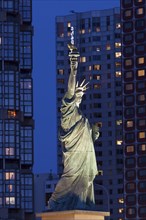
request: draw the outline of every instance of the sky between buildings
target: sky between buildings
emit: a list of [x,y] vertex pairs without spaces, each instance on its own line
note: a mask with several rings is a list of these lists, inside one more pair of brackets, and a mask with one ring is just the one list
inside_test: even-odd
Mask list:
[[101,10],[120,6],[120,0],[33,0],[33,24],[34,28],[33,47],[33,69],[34,91],[34,117],[35,121],[34,144],[34,173],[42,173],[49,172],[51,168],[53,172],[57,172],[57,137],[56,112],[56,87],[55,46],[55,17],[67,15],[71,13],[70,11],[73,10],[76,12],[83,12],[93,10]]

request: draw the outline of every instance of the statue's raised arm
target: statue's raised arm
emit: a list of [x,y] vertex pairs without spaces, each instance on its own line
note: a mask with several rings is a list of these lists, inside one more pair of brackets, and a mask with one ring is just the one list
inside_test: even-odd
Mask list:
[[79,54],[76,47],[74,45],[68,44],[68,48],[70,49],[69,58],[70,56],[70,73],[68,81],[68,87],[67,94],[68,98],[72,98],[75,94],[76,80],[77,70],[78,64],[78,60]]

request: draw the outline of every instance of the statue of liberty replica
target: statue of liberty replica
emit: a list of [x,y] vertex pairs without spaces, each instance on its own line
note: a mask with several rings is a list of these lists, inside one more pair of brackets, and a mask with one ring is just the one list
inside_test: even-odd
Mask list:
[[64,168],[63,173],[51,197],[48,202],[48,210],[51,211],[78,210],[90,210],[96,211],[94,195],[93,181],[98,172],[97,167],[94,146],[94,142],[99,136],[98,127],[94,126],[91,127],[87,118],[83,114],[80,109],[80,105],[83,96],[87,89],[87,83],[85,83],[85,80],[79,85],[76,78],[77,76],[78,59],[79,53],[74,45],[70,44],[68,46],[70,50],[69,56],[70,58],[70,73],[68,81],[68,85],[67,90],[62,100],[61,113],[61,122],[60,139],[62,146],[63,160]]

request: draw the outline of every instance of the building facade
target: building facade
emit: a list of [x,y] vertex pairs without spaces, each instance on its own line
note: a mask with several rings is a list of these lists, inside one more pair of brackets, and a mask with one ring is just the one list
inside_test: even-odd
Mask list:
[[1,0],[0,3],[0,216],[4,219],[17,219],[22,220],[27,219],[32,219],[33,207],[33,175],[32,171],[33,163],[33,131],[34,127],[33,112],[32,63],[32,37],[33,33],[32,20],[32,0]]
[[124,161],[124,185],[125,193],[124,191],[125,207],[125,220],[131,220],[129,219],[138,220],[142,220],[146,219],[146,1],[142,0],[122,0],[121,3],[122,34],[122,69],[123,75],[122,79],[123,83],[123,119]]
[[[80,53],[78,72],[78,79],[80,83],[84,79],[90,81],[89,88],[83,98],[81,108],[83,112],[89,120],[91,124],[97,124],[100,128],[100,136],[98,140],[95,144],[95,150],[98,164],[99,174],[95,180],[95,200],[99,211],[110,211],[111,216],[106,219],[115,220],[123,220],[123,168],[123,156],[122,133],[122,106],[121,83],[121,35],[120,12],[119,8],[112,8],[114,9],[102,10],[97,10],[80,13],[73,13],[69,15],[56,17],[56,63],[57,85],[57,118],[58,130],[60,125],[60,114],[61,100],[67,88],[68,77],[70,70],[67,44],[74,41]],[[63,168],[62,161],[61,145],[58,141],[58,173],[61,174]]]
[[[34,176],[34,209],[35,213],[41,213],[48,210],[48,201],[54,191],[59,178],[58,177],[56,174],[52,174],[50,171],[50,173],[46,173],[36,174]],[[39,217],[35,218],[39,220]]]

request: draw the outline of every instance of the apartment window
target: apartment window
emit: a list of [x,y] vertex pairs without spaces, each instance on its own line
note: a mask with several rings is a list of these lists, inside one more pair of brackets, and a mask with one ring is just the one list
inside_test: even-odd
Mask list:
[[[136,183],[132,182],[130,182],[126,184],[126,191],[127,193],[131,193],[136,191]],[[132,171],[127,171],[130,172]]]
[[134,109],[135,108],[126,108],[124,112],[124,115],[126,119],[127,117],[130,118],[134,117],[135,112]]
[[131,168],[135,167],[136,163],[136,162],[135,158],[129,157],[131,158],[126,158],[125,163],[126,168]]
[[136,43],[143,43],[141,42],[145,41],[145,33],[143,32],[137,32],[135,35],[135,39]]
[[143,19],[139,19],[135,21],[135,29],[138,30],[143,30],[145,27],[145,20]]
[[13,156],[15,151],[14,152],[14,148],[10,147],[6,147],[5,150],[5,155],[8,156]]
[[124,91],[125,89],[125,93],[129,93],[133,92],[134,88],[134,84],[130,83],[127,83],[125,86]]
[[146,144],[139,144],[138,147],[138,154],[145,154],[146,152]]
[[146,179],[146,169],[142,169],[138,170],[138,178],[141,179]]
[[121,77],[121,71],[116,71],[116,77],[119,78]]
[[139,44],[141,45],[137,45],[136,48],[136,55],[139,55],[144,54],[145,50],[145,45],[143,44]]
[[15,178],[15,173],[13,172],[6,172],[5,175],[5,179],[8,180],[14,180]]
[[133,133],[126,133],[125,136],[125,142],[127,143],[136,141],[135,140],[135,134]]
[[145,102],[145,98],[146,100],[145,95],[146,94],[140,94],[142,95],[137,95],[137,103],[140,104],[144,104]]
[[129,21],[130,22],[125,22],[123,25],[123,31],[127,33],[127,32],[131,32],[133,29],[133,22]]
[[138,157],[138,166],[141,167],[145,167],[146,165],[146,156],[140,156],[142,157]]
[[146,216],[146,206],[142,206],[144,207],[140,207],[138,211],[139,212],[139,216],[145,218]]
[[130,105],[134,104],[134,96],[132,95],[127,95],[127,97],[126,95],[124,99],[125,105]]
[[137,70],[137,78],[141,78],[140,79],[145,77],[145,70],[143,69],[139,69],[141,70]]
[[121,24],[120,23],[116,23],[116,29],[120,29],[121,28]]
[[126,152],[126,154],[133,154],[135,152],[135,148],[134,145],[127,145],[125,150]]
[[142,6],[141,8],[137,8],[135,11],[136,17],[140,17],[139,16],[144,14],[144,8]]
[[124,73],[124,77],[125,81],[132,80],[134,77],[133,71],[127,71],[125,72]]
[[132,46],[127,46],[126,48],[125,46],[123,52],[125,57],[129,57],[129,56],[133,55],[134,51],[134,47]]
[[126,19],[132,18],[132,14],[133,14],[131,9],[127,9],[129,10],[124,10],[123,14],[123,18]]
[[144,64],[145,60],[145,58],[144,57],[140,57],[138,58],[137,59],[137,64],[142,65],[140,64]]
[[86,62],[86,57],[80,57],[80,62]]
[[94,84],[93,87],[95,89],[100,89],[101,88],[101,84],[97,83],[99,84]]
[[127,208],[126,211],[126,217],[128,218],[132,218],[136,217],[136,208]]
[[118,145],[122,145],[122,140],[117,140],[116,143]]
[[57,71],[58,75],[64,75],[64,69],[58,69]]
[[138,132],[138,139],[145,139],[146,137],[146,132],[142,131],[140,132]]
[[115,42],[115,48],[121,48],[121,43],[119,42]]
[[127,34],[123,36],[123,41],[125,45],[131,44],[133,41],[133,35],[131,34]]
[[111,45],[109,44],[106,45],[106,50],[111,50]]
[[137,107],[137,115],[138,117],[142,117],[145,116],[146,112],[146,107],[144,106],[140,106],[142,107]]
[[116,123],[116,125],[122,125],[122,120],[117,120]]
[[101,70],[101,65],[97,64],[95,65],[93,65],[93,70]]
[[121,56],[121,52],[116,52],[115,55],[116,58],[120,58]]
[[15,118],[16,116],[16,111],[12,110],[8,110],[8,118]]
[[134,121],[130,120],[131,121],[126,121],[126,127],[129,128],[133,128],[134,126]]
[[126,180],[131,180],[135,179],[136,175],[136,171],[134,170],[128,170],[126,173]]
[[6,205],[15,205],[15,197],[6,197],[5,199]]
[[62,22],[58,22],[57,25],[57,29],[56,27],[57,32],[57,36],[60,37],[64,37],[64,23]]
[[115,64],[116,68],[122,67],[121,66],[121,62],[115,62]]
[[141,192],[146,192],[146,181],[142,181],[138,183],[138,191]]
[[131,206],[135,204],[136,202],[136,195],[129,195],[127,196],[126,197],[126,205]]
[[124,63],[125,68],[131,68],[133,64],[133,59],[126,59],[125,58]]

